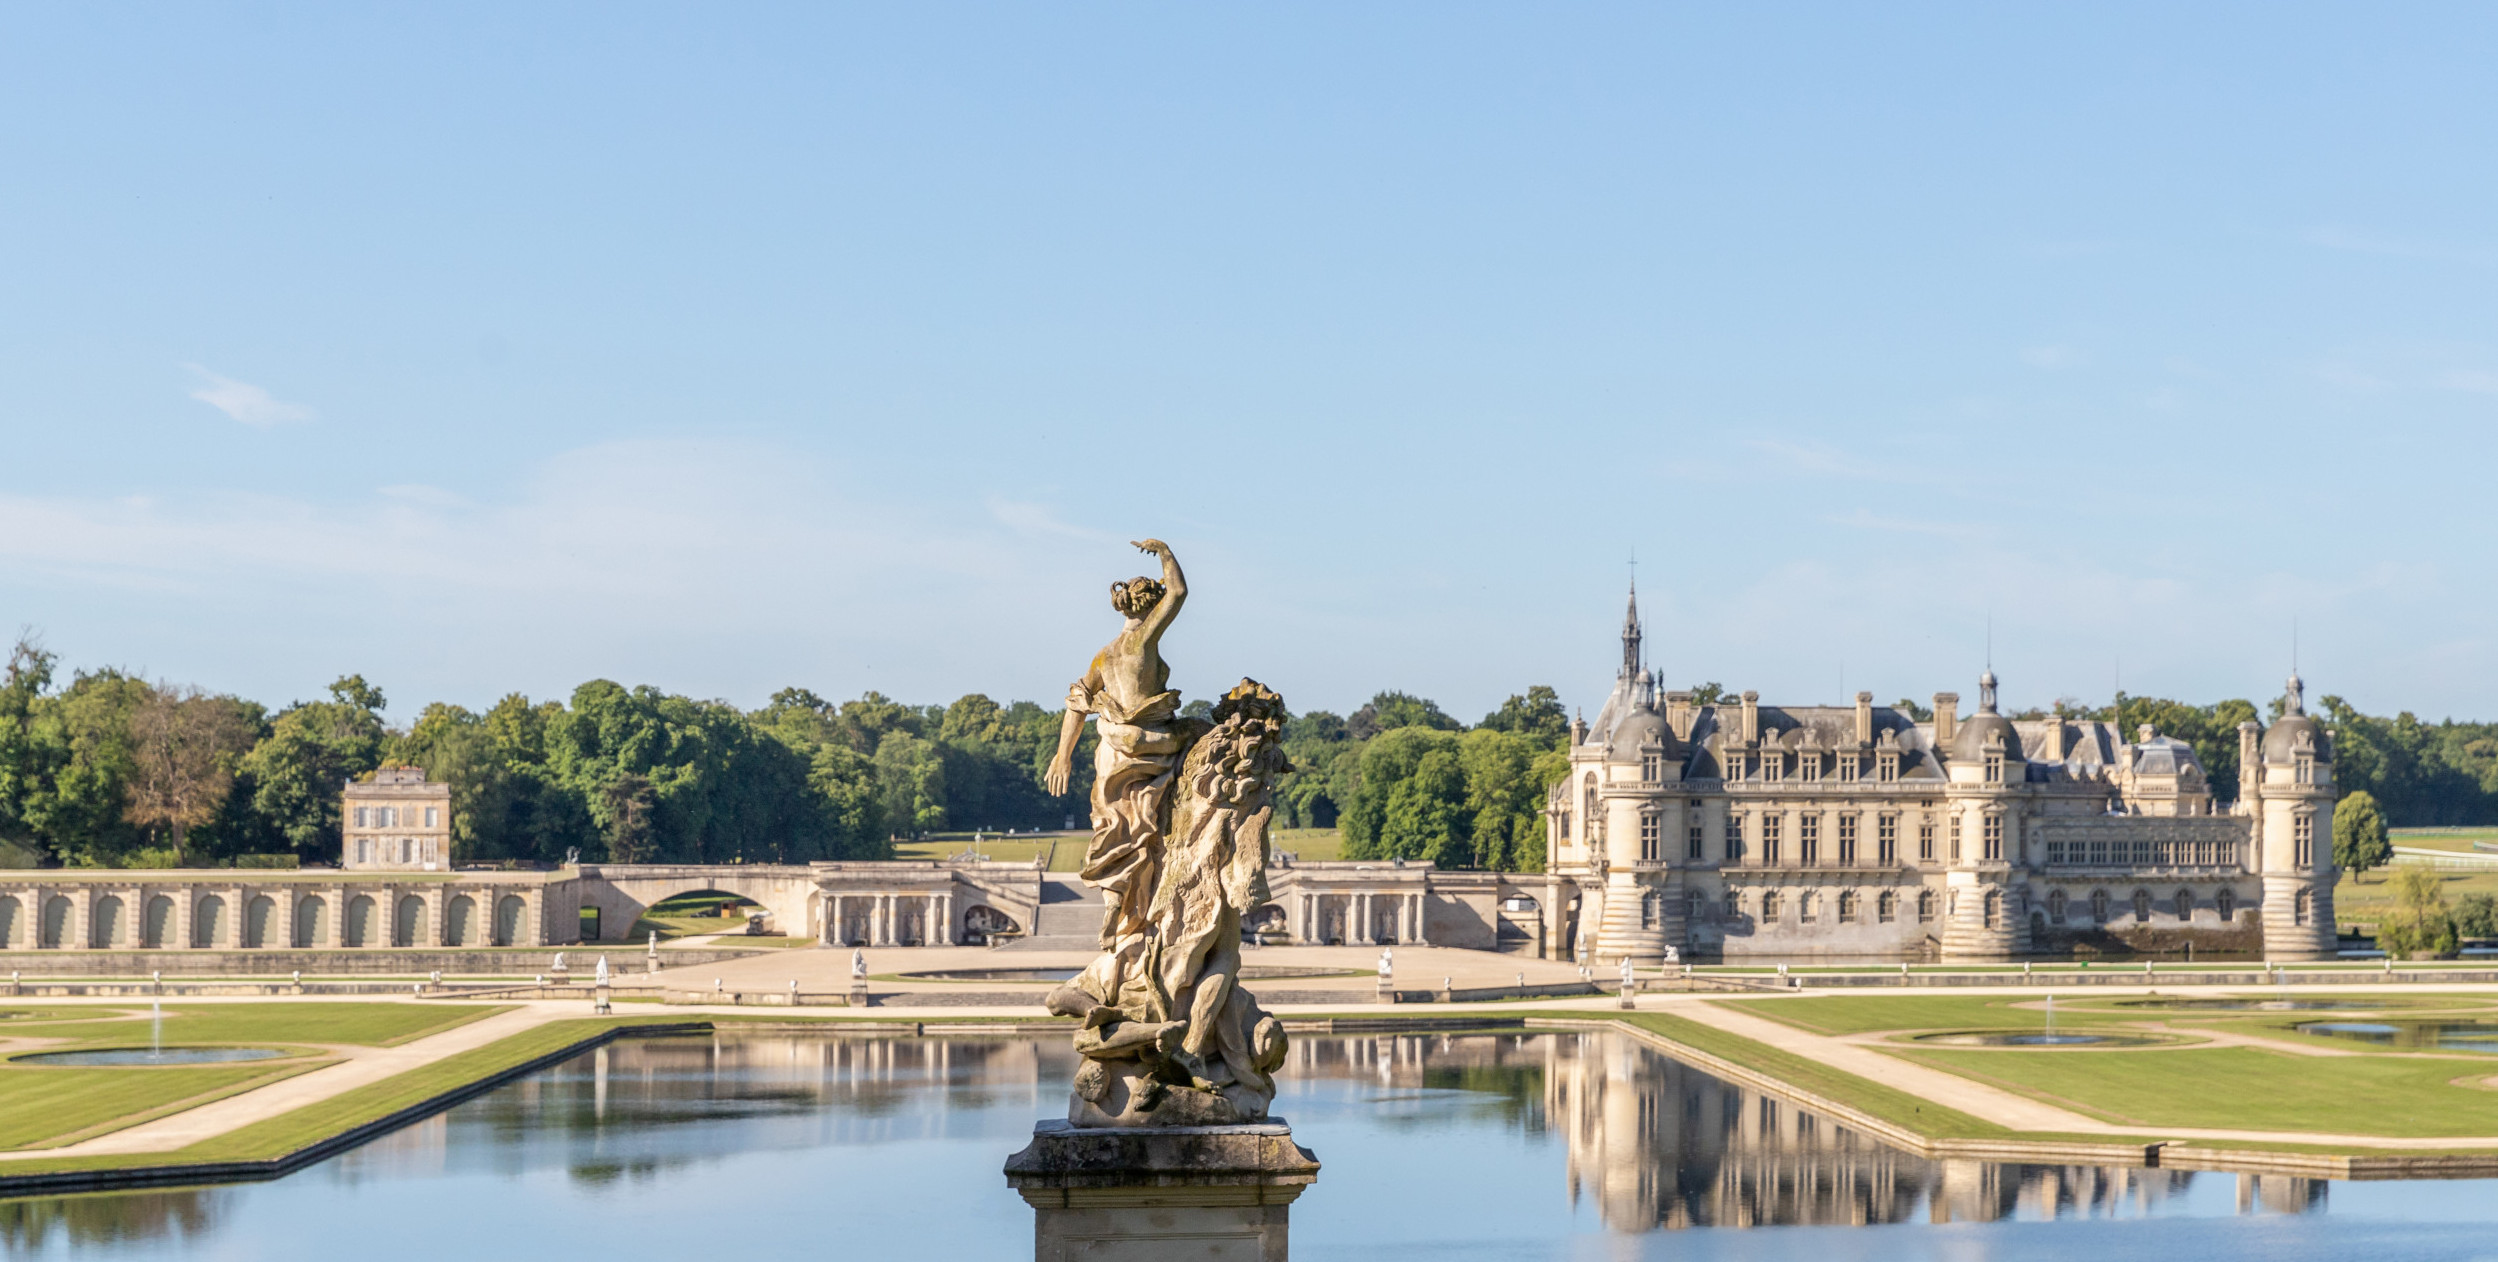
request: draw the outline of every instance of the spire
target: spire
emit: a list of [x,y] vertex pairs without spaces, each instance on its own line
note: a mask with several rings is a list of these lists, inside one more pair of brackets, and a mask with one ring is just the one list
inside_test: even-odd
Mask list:
[[1642,630],[1636,603],[1635,579],[1631,586],[1622,634],[1623,646],[1623,660],[1619,676],[1626,680],[1636,677],[1641,669]]

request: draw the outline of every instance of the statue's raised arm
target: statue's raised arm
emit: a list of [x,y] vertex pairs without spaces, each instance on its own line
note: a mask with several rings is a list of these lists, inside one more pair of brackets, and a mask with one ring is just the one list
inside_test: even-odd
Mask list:
[[1169,546],[1159,539],[1149,538],[1141,541],[1132,541],[1132,546],[1160,558],[1163,571],[1163,594],[1146,615],[1142,622],[1143,643],[1157,650],[1161,636],[1184,603],[1187,593],[1185,578],[1180,566]]

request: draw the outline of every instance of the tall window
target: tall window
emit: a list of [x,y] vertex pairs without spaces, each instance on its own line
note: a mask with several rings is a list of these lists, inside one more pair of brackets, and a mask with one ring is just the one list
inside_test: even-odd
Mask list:
[[1559,839],[1565,842],[1571,840],[1572,815],[1567,809],[1557,812],[1558,834]]
[[1990,784],[1999,784],[2004,782],[2005,774],[2005,759],[2001,750],[1988,750],[1984,757],[1984,781]]
[[1773,812],[1762,816],[1762,862],[1773,867],[1782,863],[1782,832],[1783,816]]
[[1877,863],[1883,867],[1896,866],[1898,862],[1897,839],[1899,818],[1895,815],[1886,813],[1877,817]]
[[1639,835],[1641,860],[1645,862],[1656,862],[1662,860],[1661,817],[1656,811],[1643,811],[1640,816]]
[[1920,862],[1931,863],[1935,858],[1935,828],[1932,816],[1922,816],[1918,825],[1918,858]]
[[1957,863],[1962,857],[1961,834],[1961,817],[1955,813],[1948,818],[1948,848],[1950,861]]
[[367,826],[368,808],[358,807],[353,809],[353,824],[359,828]]
[[1655,784],[1660,778],[1661,762],[1659,754],[1652,751],[1643,753],[1641,762],[1642,772],[1642,781]]
[[1916,899],[1916,918],[1918,922],[1923,923],[1933,920],[1935,913],[1935,895],[1931,889],[1920,889]]
[[[1838,756],[1839,779],[1843,782],[1855,782],[1859,777],[1860,757],[1851,751]],[[1848,918],[1843,916],[1843,920]]]
[[2094,891],[2090,897],[2093,921],[2097,924],[2106,924],[2110,917],[2110,895],[2103,889]]
[[1857,861],[1858,824],[1859,816],[1851,812],[1838,816],[1838,863],[1843,866],[1854,866]]
[[2224,926],[2235,922],[2235,901],[2233,891],[2225,888],[2217,893],[2215,900],[2216,913]]
[[1745,776],[1745,755],[1730,744],[1720,750],[1721,779],[1728,781],[1741,781]]
[[1741,863],[1745,856],[1744,834],[1742,820],[1730,806],[1723,824],[1723,860],[1729,864]]
[[1897,752],[1886,752],[1876,754],[1877,781],[1886,783],[1896,781],[1897,777],[1899,760]]
[[1723,908],[1723,917],[1731,922],[1740,919],[1742,915],[1741,895],[1737,890],[1729,889],[1724,893]]
[[1877,897],[1877,919],[1879,923],[1892,923],[1897,917],[1897,895],[1894,891],[1884,890]]
[[2315,782],[2314,759],[2312,753],[2300,752],[2294,756],[2294,784],[2307,785]]
[[2184,889],[2179,889],[2174,896],[2174,908],[2177,919],[2183,922],[2191,921],[2194,904],[2194,900],[2191,891]]
[[2302,811],[2293,817],[2294,865],[2303,870],[2313,867],[2314,851],[2314,814]]
[[1763,893],[1761,904],[1761,919],[1765,922],[1774,922],[1779,918],[1780,908],[1780,897],[1777,891],[1773,890]]
[[1853,891],[1844,891],[1839,894],[1837,901],[1837,919],[1842,923],[1854,923],[1858,918],[1858,894]]
[[1599,837],[1598,792],[1595,773],[1589,772],[1584,779],[1583,814],[1589,823],[1583,834],[1585,839],[1592,842]]
[[424,823],[427,828],[434,828],[439,826],[439,808],[427,807],[424,811]]
[[1786,771],[1786,761],[1783,751],[1764,748],[1760,758],[1760,778],[1766,781],[1784,780]]
[[2068,900],[2064,891],[2059,889],[2050,892],[2047,902],[2048,913],[2051,920],[2059,924],[2064,923],[2068,905]]
[[1798,901],[1799,913],[1799,921],[1803,923],[1812,923],[1818,918],[1818,897],[1815,893],[1808,891],[1801,894]]
[[1802,779],[1808,783],[1816,783],[1821,779],[1822,756],[1815,750],[1799,756],[1798,764]]
[[2003,818],[2001,814],[1989,813],[1983,817],[1983,858],[1992,862],[2003,859]]
[[1805,866],[1815,866],[1819,863],[1820,814],[1807,812],[1799,817],[1799,863]]
[[367,863],[371,861],[371,838],[359,838],[357,844],[357,862],[362,863]]
[[2303,888],[2296,892],[2293,909],[2294,925],[2304,926],[2310,922],[2312,911],[2311,890]]
[[2152,912],[2152,898],[2147,890],[2138,889],[2134,892],[2132,903],[2134,917],[2138,923],[2148,923]]
[[1708,904],[1706,895],[1698,889],[1687,890],[1686,903],[1686,921],[1695,922],[1703,920],[1706,916]]
[[1694,862],[1702,861],[1705,857],[1704,824],[1699,815],[1695,814],[1691,817],[1687,830],[1687,859]]

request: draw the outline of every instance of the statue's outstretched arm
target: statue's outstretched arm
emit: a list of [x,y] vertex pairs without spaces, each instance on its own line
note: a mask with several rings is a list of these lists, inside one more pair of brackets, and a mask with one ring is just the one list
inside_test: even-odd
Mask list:
[[1168,545],[1158,539],[1149,538],[1133,542],[1133,546],[1159,557],[1163,566],[1164,594],[1143,621],[1143,639],[1146,644],[1157,644],[1161,635],[1175,617],[1185,600],[1187,592],[1185,579],[1180,566]]
[[1074,704],[1070,704],[1063,713],[1056,750],[1046,772],[1045,783],[1051,796],[1063,796],[1068,790],[1077,743],[1085,721],[1085,713]]

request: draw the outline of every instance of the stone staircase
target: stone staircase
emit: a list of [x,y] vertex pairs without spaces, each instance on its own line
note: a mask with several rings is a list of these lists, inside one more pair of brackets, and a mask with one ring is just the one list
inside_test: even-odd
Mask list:
[[1053,877],[1042,880],[1040,906],[1030,933],[998,948],[1002,950],[1041,950],[1097,952],[1098,937],[1106,904],[1100,892],[1074,879]]

